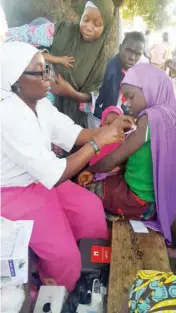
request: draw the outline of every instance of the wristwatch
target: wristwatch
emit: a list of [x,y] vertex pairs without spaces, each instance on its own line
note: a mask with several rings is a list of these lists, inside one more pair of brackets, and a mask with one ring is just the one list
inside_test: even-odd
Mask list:
[[96,142],[92,139],[93,140],[89,141],[90,146],[91,145],[94,150],[97,156],[100,152],[100,151],[99,147]]

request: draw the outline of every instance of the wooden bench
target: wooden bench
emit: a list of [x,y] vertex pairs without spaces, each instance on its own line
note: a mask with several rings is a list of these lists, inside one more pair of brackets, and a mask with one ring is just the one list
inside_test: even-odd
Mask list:
[[109,286],[108,303],[108,313],[118,313],[129,291],[130,286],[139,270],[149,270],[170,271],[169,261],[164,239],[160,234],[151,230],[150,229],[149,234],[138,234],[134,232],[129,222],[118,222],[113,224],[112,233],[112,252],[110,272]]

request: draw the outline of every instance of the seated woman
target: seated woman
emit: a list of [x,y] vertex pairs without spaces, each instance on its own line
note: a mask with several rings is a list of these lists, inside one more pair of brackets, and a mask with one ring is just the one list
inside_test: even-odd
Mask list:
[[[24,41],[33,44],[42,46],[47,48],[51,48],[51,54],[47,53],[44,54],[45,60],[53,63],[56,75],[60,75],[52,85],[52,91],[58,96],[55,100],[55,105],[59,111],[70,117],[78,124],[84,127],[88,127],[87,112],[92,112],[91,104],[102,82],[106,63],[106,59],[104,53],[104,43],[107,38],[108,32],[113,20],[113,4],[112,0],[94,0],[93,3],[89,0],[86,4],[80,23],[72,24],[65,21],[58,24],[48,23],[37,26],[25,25],[21,27],[10,29],[7,37],[7,41],[16,40]],[[62,66],[60,56],[68,55],[74,59],[67,60],[69,65],[74,64],[73,68],[67,68]],[[88,105],[83,104],[88,103]]]
[[[77,125],[67,116],[57,111],[46,98],[49,86],[49,76],[45,70],[45,63],[42,54],[31,45],[21,42],[3,43],[1,58],[1,89],[2,95],[0,120],[1,132],[1,204],[2,216],[14,220],[34,220],[34,227],[29,245],[39,257],[39,267],[41,279],[45,283],[64,285],[69,292],[73,289],[79,277],[81,268],[81,260],[77,242],[82,238],[99,238],[108,239],[108,233],[101,201],[94,195],[68,180],[83,168],[93,156],[105,144],[115,142],[124,128],[131,127],[130,117],[120,117],[112,125],[97,129],[83,129]],[[58,145],[68,151],[75,145],[81,146],[85,144],[78,152],[65,159],[58,159],[51,150],[51,143]]]
[[137,128],[127,139],[123,144],[110,155],[101,160],[88,169],[92,172],[97,173],[108,172],[126,161],[126,167],[124,175],[118,174],[108,177],[104,180],[93,184],[93,186],[88,186],[89,189],[94,190],[97,195],[102,199],[104,207],[111,213],[115,214],[122,218],[147,220],[152,219],[155,212],[151,209],[156,206],[150,204],[156,203],[157,216],[157,220],[148,224],[162,231],[166,239],[171,241],[171,236],[170,227],[173,221],[175,213],[176,195],[175,191],[176,181],[176,165],[175,161],[176,145],[176,101],[172,84],[166,73],[150,64],[138,64],[128,71],[122,83],[122,91],[127,100],[127,104],[130,110],[131,115],[137,118]]

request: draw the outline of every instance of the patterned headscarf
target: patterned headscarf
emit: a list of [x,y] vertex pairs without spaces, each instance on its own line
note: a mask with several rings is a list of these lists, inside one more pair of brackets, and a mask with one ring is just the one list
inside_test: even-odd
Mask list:
[[129,307],[128,312],[131,313],[138,313],[136,312],[145,313],[149,312],[152,313],[172,313],[176,312],[176,276],[172,272],[164,273],[166,272],[148,271],[140,271],[137,275],[136,279],[133,283],[130,292],[128,306]]

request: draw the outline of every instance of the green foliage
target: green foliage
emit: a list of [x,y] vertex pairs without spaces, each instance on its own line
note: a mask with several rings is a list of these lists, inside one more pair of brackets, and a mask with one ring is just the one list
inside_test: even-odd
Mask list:
[[167,16],[165,9],[167,5],[170,1],[168,0],[125,0],[122,10],[123,17],[126,19],[130,19],[131,20],[135,15],[140,16],[142,16],[150,28],[159,28],[166,22]]

